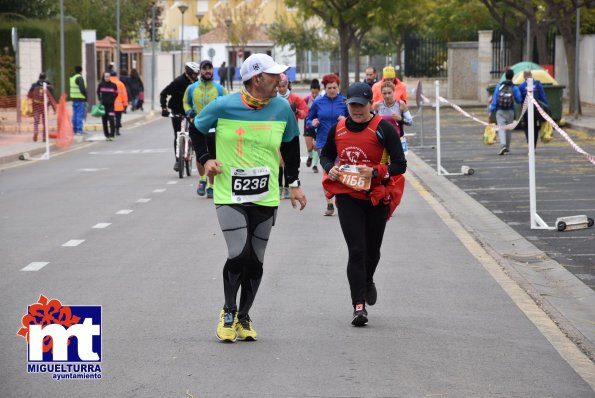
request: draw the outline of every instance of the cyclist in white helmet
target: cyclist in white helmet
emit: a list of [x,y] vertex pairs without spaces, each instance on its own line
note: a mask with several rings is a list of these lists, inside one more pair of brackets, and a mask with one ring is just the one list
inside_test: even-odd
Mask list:
[[[187,87],[198,79],[200,71],[200,64],[193,62],[187,62],[184,69],[184,73],[177,77],[167,86],[160,92],[160,101],[163,117],[168,117],[170,112],[176,115],[184,115],[183,97]],[[174,154],[176,157],[176,161],[174,165],[174,171],[178,172],[178,162],[176,148],[177,136],[177,132],[181,130],[182,118],[172,118],[172,123],[174,131]],[[169,95],[169,101],[166,100]]]

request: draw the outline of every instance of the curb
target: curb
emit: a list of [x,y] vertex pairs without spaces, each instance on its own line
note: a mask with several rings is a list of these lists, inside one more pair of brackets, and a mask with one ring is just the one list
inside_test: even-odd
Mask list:
[[592,362],[595,358],[595,330],[592,323],[595,318],[595,292],[588,287],[556,261],[550,258],[544,253],[444,176],[438,176],[434,170],[412,152],[408,157],[408,169],[443,205],[451,214],[497,262],[511,279],[521,287],[531,298],[556,324],[559,328]]
[[[28,153],[29,157],[35,157],[40,156],[45,153],[46,149],[44,145],[30,149],[27,149],[19,151],[13,154],[8,154],[0,157],[0,165],[5,165],[10,163],[21,162],[23,165],[26,161],[21,160],[20,156]],[[128,127],[158,119],[157,112],[151,111],[147,114],[133,119],[122,121],[122,127]],[[103,128],[101,124],[93,123],[87,123],[85,126],[85,131],[92,132],[102,132]],[[72,145],[69,149],[75,149],[78,145],[92,142],[85,140],[85,137],[79,136],[74,136],[74,141]],[[50,141],[50,152],[60,151],[57,147],[54,142]]]
[[565,127],[568,127],[573,129],[576,130],[591,134],[595,134],[595,127],[590,126],[582,123],[577,123],[577,121],[575,120],[567,120],[566,118],[565,123]]

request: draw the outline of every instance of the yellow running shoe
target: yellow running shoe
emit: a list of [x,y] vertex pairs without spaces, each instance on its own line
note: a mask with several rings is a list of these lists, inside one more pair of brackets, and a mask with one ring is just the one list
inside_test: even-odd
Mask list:
[[222,308],[220,315],[220,320],[218,324],[216,333],[219,340],[225,342],[235,342],[237,337],[236,331],[237,319],[237,312],[226,312]]
[[257,336],[256,332],[252,326],[252,321],[247,313],[244,318],[237,318],[236,328],[237,332],[237,337],[239,340],[250,341],[255,341]]

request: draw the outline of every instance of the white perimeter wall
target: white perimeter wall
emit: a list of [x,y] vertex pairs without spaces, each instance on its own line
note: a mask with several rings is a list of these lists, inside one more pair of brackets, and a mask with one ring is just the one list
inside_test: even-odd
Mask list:
[[[595,104],[595,35],[582,35],[580,40],[579,79],[579,84],[580,98],[583,103]],[[568,86],[568,68],[566,54],[561,36],[556,36],[555,63],[555,78],[560,85]],[[568,87],[564,91],[564,97],[568,97]]]

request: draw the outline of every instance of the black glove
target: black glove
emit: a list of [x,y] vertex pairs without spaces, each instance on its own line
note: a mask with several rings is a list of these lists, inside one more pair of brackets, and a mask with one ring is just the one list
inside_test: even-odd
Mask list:
[[167,108],[162,108],[162,114],[161,112],[162,117],[167,117],[171,114],[170,113]]
[[196,116],[196,111],[193,109],[191,109],[186,112],[186,114],[187,118],[192,119]]
[[123,109],[123,113],[127,113],[127,107],[124,107]]
[[293,112],[296,113],[297,113],[297,108],[295,104],[296,103],[290,103],[290,106]]

